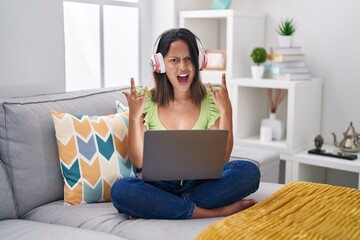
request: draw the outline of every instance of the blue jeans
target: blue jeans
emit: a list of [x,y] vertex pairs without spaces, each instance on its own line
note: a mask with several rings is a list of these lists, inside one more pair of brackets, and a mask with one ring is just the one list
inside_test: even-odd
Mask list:
[[146,182],[139,178],[133,177],[123,178],[113,184],[111,191],[111,196],[113,204],[119,213],[123,213],[135,217],[150,219],[191,219],[195,210],[195,206],[208,209],[217,208],[231,204],[240,200],[257,190],[259,186],[260,176],[260,171],[256,164],[249,161],[236,160],[225,163],[221,179],[207,180],[196,180],[176,181],[156,181]]

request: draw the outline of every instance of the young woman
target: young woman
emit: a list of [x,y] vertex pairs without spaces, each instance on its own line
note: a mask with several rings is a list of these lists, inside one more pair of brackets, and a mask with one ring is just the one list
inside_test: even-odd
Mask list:
[[256,203],[253,199],[243,201],[243,198],[256,191],[259,185],[260,173],[258,167],[252,162],[239,160],[229,161],[233,145],[232,110],[231,104],[228,94],[225,74],[223,74],[221,88],[215,89],[209,84],[207,89],[200,80],[199,71],[206,65],[206,57],[200,41],[191,31],[183,28],[166,30],[159,38],[154,45],[155,53],[152,61],[155,83],[155,87],[151,90],[135,88],[134,79],[131,79],[131,93],[124,92],[128,102],[129,108],[128,150],[129,159],[135,168],[141,169],[143,164],[142,160],[144,131],[149,130],[212,129],[224,129],[229,131],[222,178],[214,180],[160,181],[145,182],[140,177],[132,177],[120,179],[112,186],[111,193],[112,200],[119,213],[126,213],[130,217],[164,219],[185,219],[227,216],[247,208]]

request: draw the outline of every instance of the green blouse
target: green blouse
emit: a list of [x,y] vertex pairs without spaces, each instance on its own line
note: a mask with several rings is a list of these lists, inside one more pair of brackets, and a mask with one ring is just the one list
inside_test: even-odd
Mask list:
[[[192,129],[195,130],[204,129],[208,129],[215,124],[216,120],[220,117],[220,112],[218,108],[213,100],[211,93],[209,89],[207,89],[207,93],[201,103],[201,108],[199,117]],[[158,105],[151,100],[151,91],[148,91],[146,98],[146,101],[144,109],[144,123],[148,130],[166,130],[166,129],[161,122],[158,115]],[[142,93],[144,91],[143,87],[136,90],[138,93]]]

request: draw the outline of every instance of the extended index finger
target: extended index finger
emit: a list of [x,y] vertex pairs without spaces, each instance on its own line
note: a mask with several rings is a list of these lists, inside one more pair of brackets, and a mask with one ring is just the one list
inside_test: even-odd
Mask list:
[[223,88],[227,89],[226,80],[226,75],[224,72],[222,75],[222,88]]
[[130,87],[131,93],[136,93],[136,89],[134,79],[132,78],[131,77],[130,82],[131,86]]

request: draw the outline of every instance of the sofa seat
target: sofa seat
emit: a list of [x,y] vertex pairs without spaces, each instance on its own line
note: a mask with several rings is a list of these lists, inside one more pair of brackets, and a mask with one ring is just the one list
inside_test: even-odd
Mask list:
[[23,220],[15,219],[5,220],[0,221],[0,239],[5,240],[28,240],[32,239],[41,240],[63,240],[76,239],[97,240],[101,239],[114,240],[126,240],[126,239],[110,234],[88,230],[82,229],[75,229],[70,227],[50,224]]
[[[139,240],[144,239],[150,240],[154,239],[172,239],[176,240],[193,239],[210,224],[223,218],[196,219],[190,220],[156,220],[140,219],[128,220],[126,215],[118,213],[111,203],[106,203],[84,204],[74,206],[70,205],[64,205],[62,201],[56,201],[34,209],[25,215],[22,219],[39,222],[66,226],[90,230],[94,230],[99,232],[110,233],[123,238]],[[284,185],[272,183],[261,182],[259,190],[247,198],[255,198],[258,202],[263,200],[279,189]]]

